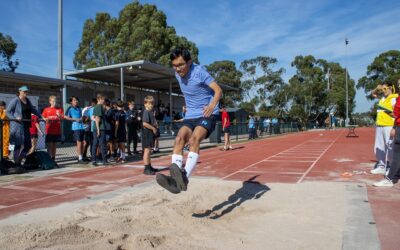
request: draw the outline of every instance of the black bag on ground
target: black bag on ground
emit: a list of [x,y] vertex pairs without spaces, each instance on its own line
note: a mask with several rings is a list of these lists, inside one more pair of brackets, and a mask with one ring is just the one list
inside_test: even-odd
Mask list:
[[17,167],[14,162],[9,160],[5,158],[2,158],[0,162],[0,174],[19,174],[24,172],[24,169],[20,168],[22,167]]
[[23,167],[27,170],[39,169],[46,170],[55,168],[57,165],[47,152],[43,151],[36,151],[31,154],[27,156],[24,164]]

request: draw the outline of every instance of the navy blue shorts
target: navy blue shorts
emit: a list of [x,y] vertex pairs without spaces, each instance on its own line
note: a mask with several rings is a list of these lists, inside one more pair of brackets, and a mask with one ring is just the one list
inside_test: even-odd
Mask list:
[[74,130],[73,133],[73,140],[76,141],[82,142],[84,139],[84,132],[86,131],[82,130]]
[[213,131],[214,131],[217,119],[217,117],[216,115],[212,115],[212,116],[205,118],[207,117],[203,117],[192,119],[185,119],[182,126],[186,126],[187,127],[193,131],[198,126],[204,127],[207,131],[207,134],[205,138],[208,138]]
[[230,131],[230,127],[226,127],[224,128],[223,129],[223,133],[228,133],[229,135]]

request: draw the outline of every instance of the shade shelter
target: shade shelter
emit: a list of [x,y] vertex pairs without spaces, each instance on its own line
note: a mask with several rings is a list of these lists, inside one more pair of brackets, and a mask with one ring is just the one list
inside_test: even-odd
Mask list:
[[[168,92],[171,106],[172,107],[172,94],[180,95],[181,94],[178,82],[175,77],[175,73],[173,69],[165,66],[149,62],[150,61],[140,60],[141,61],[136,61],[111,65],[74,71],[65,73],[63,78],[68,79],[74,78],[80,81],[91,81],[95,83],[110,85],[118,85],[120,88],[120,99],[125,101],[125,87],[130,87],[134,88]],[[239,91],[239,89],[220,84],[222,90]],[[66,86],[63,92],[64,100],[66,100],[67,92],[66,94]],[[172,109],[171,107],[170,112],[172,118]]]

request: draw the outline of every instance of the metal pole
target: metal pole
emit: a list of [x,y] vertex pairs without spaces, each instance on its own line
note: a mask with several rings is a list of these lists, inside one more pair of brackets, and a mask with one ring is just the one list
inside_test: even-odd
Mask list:
[[327,91],[331,90],[330,89],[330,68],[328,68],[328,72],[327,73],[328,77],[327,84]]
[[124,101],[124,74],[123,67],[121,67],[120,70],[120,97],[121,101]]
[[58,79],[63,79],[63,43],[62,39],[63,39],[62,35],[63,31],[62,28],[63,28],[62,24],[63,20],[62,14],[63,10],[62,9],[63,5],[62,0],[59,0],[58,3],[58,75]]
[[347,46],[349,42],[347,38],[345,40],[345,71],[346,77],[345,75],[346,89],[346,120],[345,124],[346,126],[349,125],[349,118],[348,97],[348,79],[347,62]]
[[173,121],[172,113],[173,105],[172,90],[172,79],[170,79],[169,86],[169,94],[170,104],[170,108],[169,113],[171,122],[170,125],[171,128],[170,128],[172,132],[171,133],[173,136],[173,129],[172,131]]

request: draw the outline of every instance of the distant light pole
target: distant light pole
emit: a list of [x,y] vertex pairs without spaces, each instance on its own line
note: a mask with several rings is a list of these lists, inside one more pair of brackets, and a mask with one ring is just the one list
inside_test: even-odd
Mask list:
[[347,62],[347,46],[349,43],[349,41],[346,37],[345,40],[345,71],[346,77],[345,75],[346,92],[346,117],[345,124],[346,126],[349,125],[349,116],[348,97],[348,79]]

